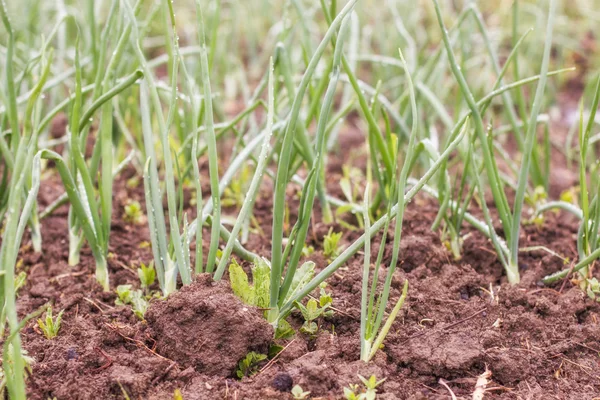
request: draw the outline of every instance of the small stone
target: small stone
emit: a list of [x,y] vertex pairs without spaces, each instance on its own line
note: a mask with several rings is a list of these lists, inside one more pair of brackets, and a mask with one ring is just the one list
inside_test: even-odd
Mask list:
[[273,380],[272,385],[272,387],[281,392],[290,392],[293,386],[293,380],[291,376],[287,373],[278,373]]
[[79,356],[77,352],[74,348],[69,348],[67,351],[66,355],[66,359],[69,361],[71,360],[78,359]]

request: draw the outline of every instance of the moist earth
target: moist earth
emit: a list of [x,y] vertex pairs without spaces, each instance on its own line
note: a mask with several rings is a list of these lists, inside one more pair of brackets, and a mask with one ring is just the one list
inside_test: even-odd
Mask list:
[[[291,399],[290,388],[298,383],[312,398],[339,399],[347,385],[360,382],[358,375],[387,380],[378,387],[380,399],[449,399],[451,394],[439,381],[443,380],[458,398],[471,398],[477,377],[487,369],[492,373],[484,399],[589,399],[600,396],[600,306],[567,281],[548,288],[539,282],[544,275],[566,267],[563,260],[542,250],[521,253],[522,283],[514,287],[508,285],[490,243],[474,230],[465,239],[462,260],[454,260],[437,233],[430,230],[438,209],[436,202],[421,195],[409,204],[405,217],[399,265],[392,283],[391,299],[398,298],[405,278],[410,282],[409,296],[382,348],[369,365],[359,361],[360,296],[363,255],[360,251],[329,279],[327,288],[333,295],[334,316],[319,321],[319,332],[312,337],[299,333],[289,340],[277,341],[284,349],[275,359],[259,364],[258,374],[239,380],[234,375],[237,363],[250,351],[267,353],[273,337],[272,327],[263,320],[262,311],[242,304],[232,293],[226,280],[215,285],[206,275],[163,300],[153,300],[143,322],[127,307],[115,305],[115,292],[103,292],[94,279],[94,264],[89,250],[84,246],[78,266],[68,266],[67,206],[62,207],[42,221],[43,254],[35,254],[26,238],[22,247],[20,268],[28,273],[27,285],[19,292],[18,307],[21,318],[48,303],[65,312],[58,337],[48,341],[32,321],[22,331],[24,347],[35,360],[28,381],[28,395],[33,400],[61,399],[169,399],[178,388],[185,399]],[[139,285],[136,269],[140,262],[148,263],[152,259],[147,224],[124,223],[123,207],[130,199],[143,203],[143,188],[130,184],[134,169],[125,171],[115,182],[114,210],[109,261],[111,289],[120,284]],[[521,239],[523,247],[546,246],[570,261],[576,259],[575,239],[578,223],[568,215],[548,213],[542,225],[525,225]],[[322,252],[323,236],[331,229],[344,232],[343,243],[348,245],[362,233],[343,227],[355,222],[354,216],[346,218],[346,225],[320,223],[318,207],[307,241],[316,250],[310,257],[320,270],[328,264]],[[262,255],[269,254],[271,189],[266,182],[257,201],[255,215],[261,229],[251,234],[246,247]],[[63,192],[59,179],[52,174],[40,188],[39,205],[44,208]],[[328,166],[328,191],[338,195],[343,159],[333,158]],[[384,267],[392,257],[393,225],[385,242]],[[291,212],[297,202],[297,188],[288,192]],[[300,316],[293,313],[288,321],[297,328],[303,323]],[[382,245],[380,236],[373,239],[373,254]],[[353,145],[357,162],[365,159]],[[355,132],[342,137],[353,144]]]

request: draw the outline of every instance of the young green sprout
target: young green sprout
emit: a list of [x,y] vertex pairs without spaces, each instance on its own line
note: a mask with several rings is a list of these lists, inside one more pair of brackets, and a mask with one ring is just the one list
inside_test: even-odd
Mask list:
[[115,301],[115,304],[121,306],[129,305],[134,313],[139,319],[143,320],[148,307],[148,300],[144,296],[141,290],[133,290],[131,285],[127,284],[117,286],[116,291],[118,297]]
[[156,272],[154,268],[153,262],[152,261],[147,265],[143,263],[140,263],[140,266],[137,270],[138,276],[140,280],[141,286],[147,293],[151,285],[153,285],[156,279]]
[[173,400],[184,400],[181,390],[182,389],[176,388],[173,394]]
[[49,307],[46,312],[46,315],[44,319],[38,319],[37,322],[45,337],[49,340],[55,338],[58,334],[61,326],[62,318],[64,311],[65,310],[61,310],[57,316],[53,318],[52,307]]
[[318,332],[319,326],[316,321],[322,317],[329,317],[333,315],[333,311],[331,308],[333,304],[333,297],[325,291],[326,283],[322,282],[320,290],[320,297],[318,301],[312,298],[308,300],[306,306],[296,301],[296,306],[301,313],[305,321],[300,330],[302,332],[309,335],[314,335]]
[[385,380],[385,378],[378,381],[375,375],[371,375],[369,379],[367,379],[360,375],[358,375],[364,387],[365,388],[361,388],[359,384],[351,384],[343,389],[344,393],[345,400],[375,400],[377,396],[377,387],[382,384]]
[[27,279],[27,274],[25,271],[21,271],[17,276],[14,283],[15,290],[15,294],[18,295],[20,289],[25,286]]
[[258,367],[261,362],[267,359],[266,355],[251,351],[243,359],[239,361],[237,370],[236,371],[236,376],[240,379],[256,374],[258,371]]
[[263,259],[257,260],[251,268],[253,285],[249,283],[247,275],[240,265],[233,258],[229,268],[229,275],[231,287],[235,295],[246,304],[257,307],[263,308],[267,308],[269,303],[270,268],[267,262]]
[[143,218],[144,216],[141,207],[140,202],[136,201],[129,200],[124,207],[124,214],[123,218],[125,222],[130,223],[135,225],[143,223]]
[[308,399],[311,392],[309,391],[304,391],[300,385],[296,385],[292,388],[291,393],[292,395],[295,400],[301,400]]
[[342,249],[339,243],[342,237],[342,232],[336,232],[338,233],[333,232],[333,228],[330,228],[329,232],[324,236],[323,245],[323,253],[326,258],[330,260],[335,258],[341,253]]

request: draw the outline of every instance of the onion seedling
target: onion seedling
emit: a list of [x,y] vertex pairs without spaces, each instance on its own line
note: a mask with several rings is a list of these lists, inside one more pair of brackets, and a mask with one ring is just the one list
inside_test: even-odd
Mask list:
[[[361,310],[361,350],[360,359],[366,362],[370,361],[382,344],[406,299],[408,288],[408,280],[405,280],[401,295],[382,327],[381,326],[388,301],[393,275],[397,266],[399,257],[404,211],[406,205],[404,196],[411,164],[414,156],[418,131],[418,115],[413,84],[408,67],[400,50],[400,57],[403,64],[411,99],[412,127],[408,145],[406,149],[406,156],[397,181],[392,187],[392,193],[396,193],[398,211],[396,218],[392,255],[382,292],[375,303],[378,275],[385,247],[388,226],[392,218],[391,209],[391,202],[388,206],[387,218],[372,280],[371,287],[369,291],[369,281],[371,262],[371,236],[367,233],[370,229],[369,183],[365,189],[363,213],[366,234],[365,239]],[[398,158],[399,148],[395,153],[395,157]]]
[[[209,62],[203,32],[203,24],[199,4],[196,5],[199,24],[199,38],[202,44],[200,51],[200,64],[204,93],[203,112],[196,100],[195,84],[190,77],[184,64],[180,63],[182,58],[175,29],[175,18],[172,4],[167,4],[165,10],[170,19],[169,29],[166,33],[168,41],[172,47],[170,77],[169,109],[166,121],[162,114],[162,107],[157,83],[153,77],[140,45],[140,31],[133,29],[132,40],[140,66],[146,73],[145,78],[140,87],[140,111],[145,152],[144,184],[149,226],[157,278],[163,294],[167,295],[176,289],[177,277],[181,278],[183,284],[189,284],[193,278],[189,250],[192,237],[196,235],[196,261],[195,272],[214,272],[219,240],[223,237],[226,241],[233,237],[233,250],[247,260],[256,260],[256,255],[242,248],[236,237],[224,228],[220,220],[220,196],[225,187],[219,183],[215,127],[212,113],[212,94],[210,89]],[[184,215],[183,222],[178,216],[177,198],[179,192],[180,200],[182,187],[177,190],[175,183],[175,171],[179,171],[177,160],[173,158],[169,132],[177,112],[177,102],[180,95],[177,87],[180,68],[188,84],[190,102],[192,109],[192,167],[196,200],[197,215],[192,224],[188,224]],[[211,184],[211,201],[203,206],[199,172],[197,162],[199,155],[198,145],[199,119],[203,113],[205,119],[204,129],[209,159],[209,172]],[[158,174],[159,162],[154,147],[154,138],[152,132],[152,115],[156,115],[161,142],[168,215],[166,220],[162,204],[161,181]],[[202,228],[206,222],[211,225],[209,252],[205,263],[202,252]],[[124,5],[131,21],[135,25],[135,14],[129,5]],[[231,162],[238,168],[246,158]],[[167,220],[171,235],[167,235]],[[184,228],[179,230],[182,222]],[[251,152],[250,148],[245,157]],[[183,184],[180,178],[179,185]]]
[[443,41],[451,68],[472,114],[476,133],[481,145],[483,160],[489,184],[509,247],[509,251],[507,255],[500,252],[497,255],[504,267],[507,274],[508,281],[512,284],[519,283],[520,277],[518,263],[520,223],[526,188],[527,188],[534,143],[536,138],[537,119],[540,109],[546,83],[552,42],[552,34],[556,4],[556,0],[551,0],[549,10],[541,71],[531,113],[525,140],[513,210],[510,210],[502,182],[500,178],[493,151],[489,143],[487,134],[480,111],[453,52],[448,33],[443,20],[438,0],[433,0],[437,17],[442,33]]
[[[10,130],[10,140],[8,144],[4,138],[2,125],[0,123],[0,153],[4,160],[4,167],[2,183],[0,189],[4,189],[0,192],[0,217],[4,216],[10,205],[9,199],[10,195],[9,185],[10,173],[14,175],[21,172],[14,170],[16,159],[15,155],[18,151],[18,146],[20,142],[21,132],[18,110],[17,88],[15,84],[14,67],[15,33],[5,3],[0,1],[0,16],[8,37],[8,42],[6,47],[5,74],[6,97],[4,101],[6,105],[4,113],[7,113],[8,126]],[[41,79],[32,90],[26,100],[28,105],[25,118],[22,122],[29,125],[23,128],[29,128],[31,134],[33,116],[35,103],[43,89],[46,80],[47,80],[52,57],[50,53],[47,65],[42,68],[43,75]],[[37,205],[32,208],[29,218],[30,233],[33,247],[36,252],[41,252],[41,237]],[[25,186],[22,195],[25,200],[27,193],[32,189],[30,179],[26,177]],[[42,54],[46,52],[46,44],[43,45]],[[37,147],[37,139],[30,144]]]
[[[4,215],[4,230],[0,247],[0,337],[5,339],[2,356],[7,390],[12,399],[25,399],[24,370],[25,366],[19,333],[23,325],[23,321],[19,322],[16,305],[15,271],[17,258],[25,228],[30,218],[40,185],[40,159],[34,156],[37,145],[39,130],[37,119],[33,118],[34,110],[38,104],[46,80],[49,74],[52,57],[52,53],[45,54],[45,46],[42,50],[40,77],[33,89],[28,101],[21,129],[16,108],[16,94],[12,85],[12,55],[7,56],[6,71],[7,86],[11,88],[8,93],[12,127],[11,140],[11,147],[14,151],[10,183],[8,188],[7,211]],[[14,46],[12,29],[6,11],[4,2],[0,2],[0,15],[9,34],[9,47]],[[6,324],[8,323],[9,335],[4,338]]]
[[590,136],[600,99],[600,77],[598,77],[588,120],[584,128],[583,107],[583,101],[580,105],[579,136],[579,182],[580,208],[566,201],[548,202],[537,209],[535,213],[540,214],[547,210],[560,208],[573,214],[581,220],[577,237],[577,249],[580,261],[572,267],[545,277],[543,283],[550,284],[567,277],[570,273],[575,272],[579,275],[578,281],[583,289],[587,287],[589,278],[591,279],[589,267],[600,255],[600,240],[598,232],[600,228],[600,182],[596,182],[595,194],[591,196],[588,187],[588,175],[598,172],[598,162],[594,163],[590,168],[590,174],[587,173],[588,165],[588,152],[590,148]]
[[[296,291],[291,298],[283,303],[279,310],[278,321],[287,316],[294,306],[294,302],[301,300],[328,278],[338,269],[342,266],[358,251],[363,248],[368,237],[372,237],[394,218],[400,214],[400,208],[398,203],[395,203],[384,216],[375,221],[365,233],[351,244],[334,260],[301,289]],[[401,204],[404,205],[411,201],[441,167],[441,166],[458,146],[461,142],[465,134],[465,130],[457,131],[445,150],[441,153],[439,158],[432,163],[429,168],[404,195]],[[461,128],[464,124],[465,120],[460,125]]]
[[[109,282],[107,262],[109,234],[111,220],[105,216],[112,214],[112,149],[107,149],[102,156],[102,162],[111,164],[111,170],[101,172],[111,174],[109,187],[105,187],[108,181],[99,181],[101,201],[99,206],[96,197],[96,189],[91,171],[95,170],[92,165],[88,166],[82,152],[80,135],[91,115],[105,103],[135,83],[143,74],[138,70],[99,97],[80,118],[83,100],[81,67],[79,61],[79,53],[76,48],[76,82],[75,95],[69,126],[71,132],[70,149],[70,162],[68,163],[58,154],[50,150],[45,149],[38,152],[40,157],[54,161],[64,186],[71,205],[73,214],[77,219],[77,223],[91,248],[96,264],[96,278],[105,291],[109,291]],[[113,142],[110,137],[104,137],[105,141]],[[106,200],[110,192],[110,201]],[[110,115],[103,115],[111,120]],[[93,158],[90,164],[95,164]]]
[[[322,167],[325,139],[325,132],[338,80],[344,39],[347,30],[348,16],[357,0],[351,0],[340,12],[330,25],[321,42],[315,51],[309,63],[295,96],[290,115],[283,137],[280,151],[274,190],[271,274],[270,307],[267,319],[271,322],[276,324],[279,319],[279,310],[286,298],[291,287],[302,252],[309,225],[310,217],[317,185]],[[286,188],[290,178],[289,170],[292,157],[292,150],[298,119],[303,98],[311,78],[324,51],[339,27],[340,31],[334,54],[332,74],[325,96],[318,122],[316,138],[316,156],[311,167],[307,181],[301,196],[298,219],[291,232],[285,250],[282,249],[284,233],[284,208],[286,200]]]

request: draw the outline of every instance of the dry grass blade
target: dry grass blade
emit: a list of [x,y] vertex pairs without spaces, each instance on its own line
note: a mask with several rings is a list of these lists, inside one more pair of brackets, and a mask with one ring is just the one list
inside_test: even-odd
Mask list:
[[483,400],[486,390],[486,388],[490,381],[492,374],[490,370],[486,367],[485,371],[482,374],[478,376],[475,387],[475,389],[472,396],[472,400]]

